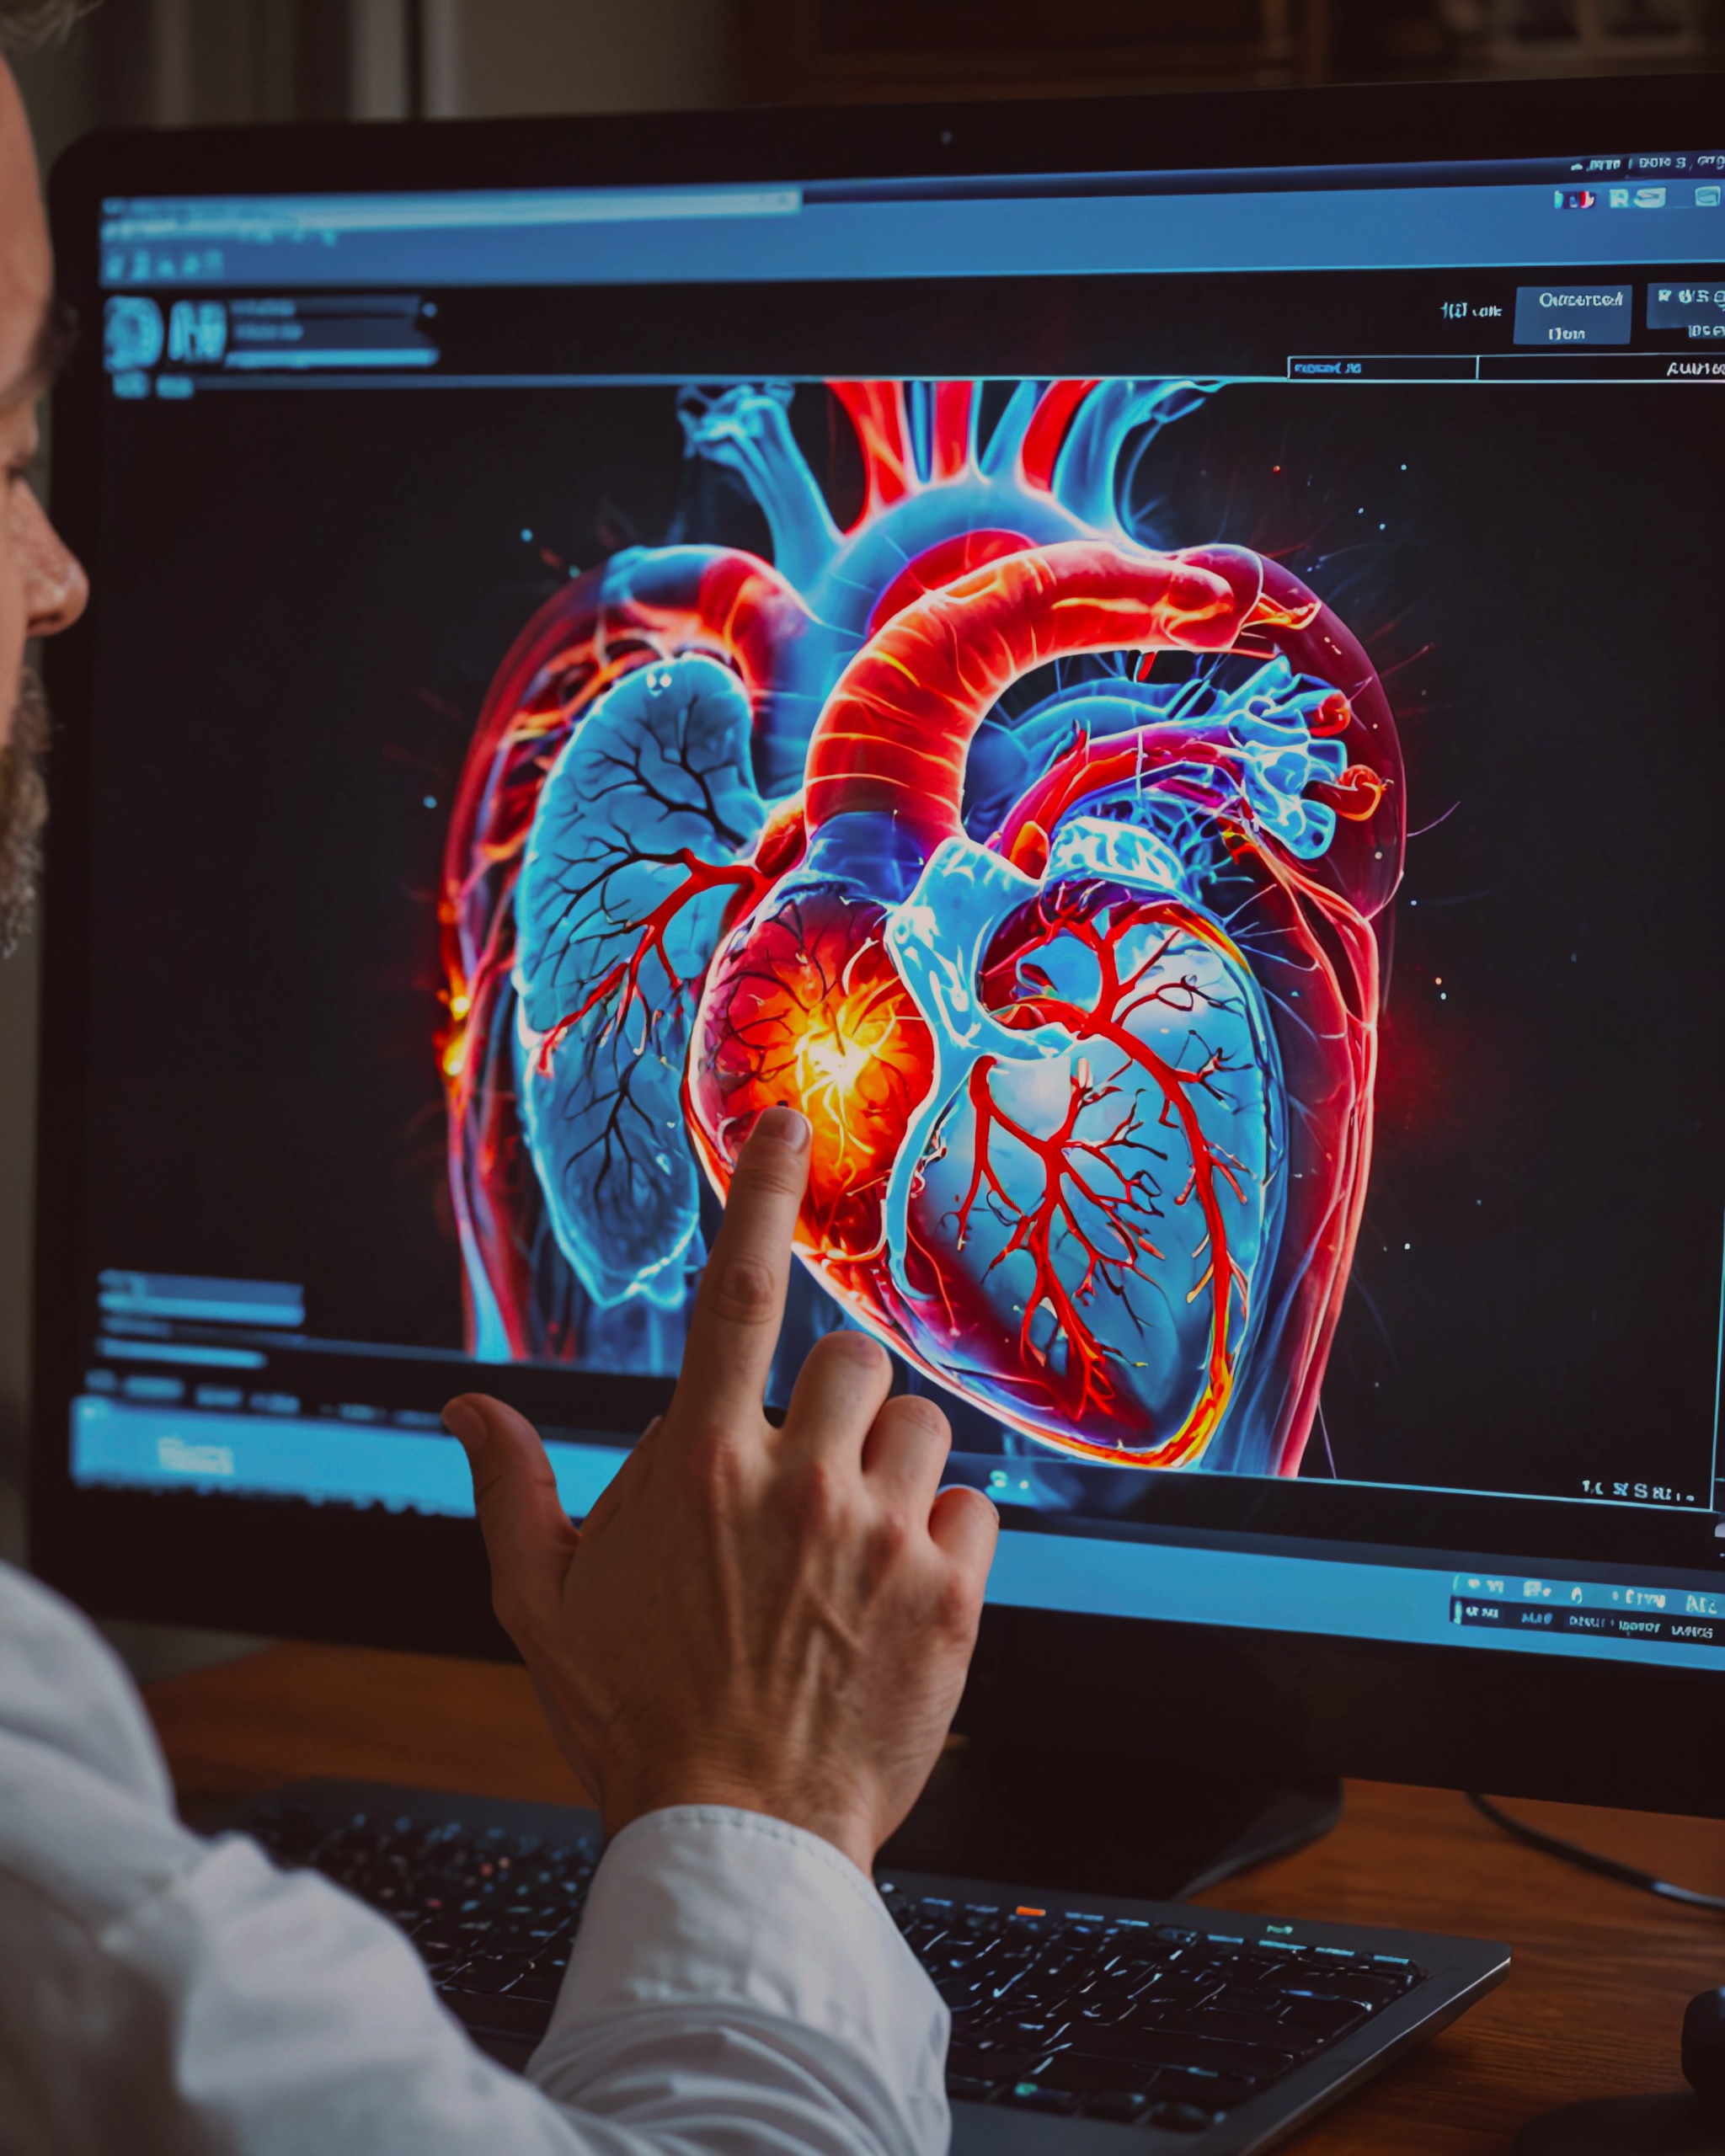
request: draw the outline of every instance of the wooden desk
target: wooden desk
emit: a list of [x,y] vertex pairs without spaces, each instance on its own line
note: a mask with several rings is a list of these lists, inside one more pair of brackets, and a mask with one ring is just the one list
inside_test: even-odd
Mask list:
[[[1725,1920],[1676,1908],[1542,1857],[1495,1832],[1455,1794],[1354,1783],[1342,1825],[1323,1842],[1227,1883],[1209,1899],[1268,1914],[1355,1920],[1508,1939],[1516,1960],[1508,1983],[1453,2027],[1327,2116],[1294,2144],[1308,2156],[1499,2156],[1526,2117],[1569,2100],[1680,2089],[1676,2050],[1682,2007],[1694,1991],[1725,1981]],[[190,1811],[312,1773],[380,1779],[478,1794],[578,1803],[581,1794],[547,1736],[524,1672],[491,1665],[312,1646],[280,1645],[218,1668],[161,1681],[146,1696]],[[1539,1823],[1691,1886],[1725,1894],[1725,1823],[1544,1805],[1519,1807]]]

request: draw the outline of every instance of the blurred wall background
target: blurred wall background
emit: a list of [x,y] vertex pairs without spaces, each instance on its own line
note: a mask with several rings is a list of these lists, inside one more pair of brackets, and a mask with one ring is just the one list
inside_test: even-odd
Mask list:
[[1658,69],[1725,63],[1725,0],[1066,0],[1056,9],[1039,0],[102,0],[62,48],[29,59],[19,71],[45,141],[55,149],[88,126],[670,109],[718,104],[1035,94],[1278,83]]
[[[1725,67],[1725,0],[1066,0],[1053,9],[1042,0],[101,0],[61,44],[24,56],[16,66],[45,165],[77,136],[99,126],[650,110],[721,105],[1012,96],[1308,83],[1620,72]],[[22,1554],[21,1475],[27,1386],[36,950],[31,941],[0,969],[0,1556]],[[147,1674],[235,1645],[127,1627],[120,1637],[135,1667]]]

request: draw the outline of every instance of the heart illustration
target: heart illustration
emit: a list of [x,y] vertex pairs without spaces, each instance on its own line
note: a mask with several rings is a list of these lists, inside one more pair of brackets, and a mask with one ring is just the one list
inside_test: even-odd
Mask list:
[[[981,451],[969,386],[840,385],[868,466],[868,501],[851,535],[805,528],[824,509],[771,392],[685,403],[691,441],[749,476],[773,526],[775,563],[722,548],[635,549],[559,595],[505,664],[471,757],[450,851],[451,1153],[476,1336],[575,1357],[673,1323],[699,1257],[700,1170],[718,1193],[757,1115],[777,1102],[802,1107],[814,1134],[798,1252],[844,1310],[942,1385],[1046,1444],[1109,1462],[1293,1472],[1311,1424],[1365,1189],[1380,981],[1374,926],[1398,876],[1403,819],[1394,728],[1372,667],[1347,629],[1287,570],[1238,547],[1155,550],[1119,526],[1110,484],[1122,442],[1169,416],[1171,385],[1026,384]],[[1178,657],[1178,680],[1152,679],[1156,654]]]

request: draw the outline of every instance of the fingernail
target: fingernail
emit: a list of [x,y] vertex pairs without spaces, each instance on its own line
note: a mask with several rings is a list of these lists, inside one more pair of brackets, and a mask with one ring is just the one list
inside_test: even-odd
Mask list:
[[459,1398],[446,1404],[442,1412],[442,1418],[446,1428],[471,1452],[483,1443],[487,1433],[484,1417],[468,1401]]
[[806,1118],[794,1107],[781,1105],[768,1109],[761,1114],[756,1126],[757,1134],[793,1151],[801,1151],[809,1144],[810,1127]]

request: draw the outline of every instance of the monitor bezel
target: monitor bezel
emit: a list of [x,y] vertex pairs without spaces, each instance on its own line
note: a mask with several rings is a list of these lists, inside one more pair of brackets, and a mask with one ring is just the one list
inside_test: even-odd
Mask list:
[[[50,193],[61,290],[89,326],[98,320],[96,213],[107,195],[605,184],[1409,163],[1699,147],[1725,115],[1717,76],[1260,91],[1100,99],[104,134],[85,138],[56,165]],[[1339,1774],[1725,1816],[1725,1792],[1697,1736],[1720,1711],[1722,1678],[1713,1673],[1498,1649],[1437,1647],[991,1607],[959,1722],[980,1735],[1289,1774]],[[38,1129],[29,1542],[35,1571],[94,1614],[499,1658],[512,1652],[491,1611],[481,1541],[471,1521],[74,1486],[68,1473],[67,1418],[80,1369],[78,1216],[83,1115],[83,985],[90,959],[83,910],[93,634],[89,622],[48,648],[47,678],[58,718],[45,894]],[[70,544],[93,557],[99,522],[99,339],[87,331],[54,395],[54,514]]]

